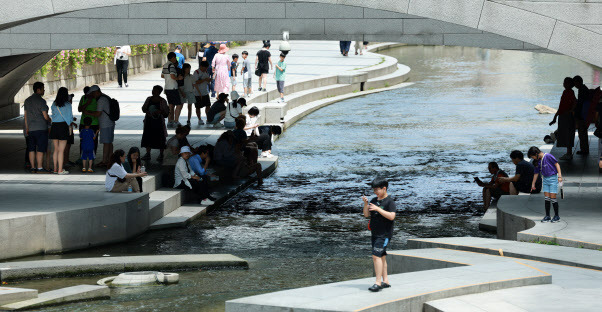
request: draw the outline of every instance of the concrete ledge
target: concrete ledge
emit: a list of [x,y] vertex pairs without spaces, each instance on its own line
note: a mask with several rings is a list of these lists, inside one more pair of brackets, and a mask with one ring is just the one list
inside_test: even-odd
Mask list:
[[125,257],[106,257],[50,260],[15,262],[0,263],[0,281],[33,279],[62,276],[70,276],[92,274],[149,270],[184,270],[206,268],[235,267],[248,268],[247,261],[229,254],[186,254],[180,255],[135,256]]
[[42,293],[36,298],[5,305],[0,307],[0,310],[12,311],[32,309],[48,306],[91,300],[106,299],[110,298],[110,290],[107,286],[89,285],[77,285],[79,286],[74,286]]
[[26,300],[32,299],[38,297],[38,291],[34,289],[15,288],[9,287],[0,287],[0,306]]
[[352,73],[347,73],[338,75],[337,79],[337,83],[340,84],[355,84],[365,82],[368,80],[368,74],[365,72],[354,72]]

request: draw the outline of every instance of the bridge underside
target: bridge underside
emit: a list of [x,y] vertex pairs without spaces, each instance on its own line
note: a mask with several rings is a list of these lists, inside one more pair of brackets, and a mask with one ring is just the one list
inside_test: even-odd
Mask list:
[[[343,0],[310,0],[306,2],[279,0],[261,1],[223,0],[219,1],[193,0],[185,2],[138,0],[108,0],[100,2],[92,0],[33,0],[41,4],[33,14],[31,6],[23,7],[23,3],[11,3],[0,16],[5,23],[0,22],[0,95],[0,120],[15,116],[14,95],[34,72],[59,50],[131,44],[233,40],[251,40],[280,39],[283,31],[290,31],[290,40],[360,40],[374,42],[392,41],[412,44],[447,45],[563,53],[602,67],[602,26],[596,29],[595,20],[589,21],[589,15],[598,12],[602,3],[587,8],[589,13],[582,15],[580,20],[592,24],[578,32],[565,25],[573,26],[563,21],[531,12],[533,8],[520,8],[533,1],[518,1],[464,0],[433,1],[429,0],[393,0],[371,1]],[[50,2],[53,8],[41,5]],[[506,2],[510,2],[517,7],[509,7]]]

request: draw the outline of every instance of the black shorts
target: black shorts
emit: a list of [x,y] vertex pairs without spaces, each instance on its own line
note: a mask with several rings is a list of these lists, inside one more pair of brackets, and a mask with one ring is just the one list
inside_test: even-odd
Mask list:
[[68,140],[70,136],[68,123],[64,122],[55,122],[57,123],[52,123],[51,128],[50,135],[50,139],[55,140]]
[[258,64],[257,70],[258,70],[260,74],[268,74],[269,72],[269,65],[267,64]]
[[36,131],[30,131],[27,137],[27,150],[30,152],[35,151],[43,153],[47,152],[48,146],[48,130],[38,130]]
[[494,189],[490,189],[490,193],[492,197],[497,199],[499,198],[503,195],[509,195],[509,192],[506,192],[502,190],[499,188],[492,188]]
[[197,108],[209,107],[211,106],[210,97],[208,94],[207,95],[201,96],[195,96],[196,101],[195,106]]
[[514,187],[518,192],[525,193],[532,193],[531,190],[530,186],[520,185],[516,182],[512,182],[514,186]]
[[165,90],[164,92],[167,98],[168,104],[173,105],[182,105],[182,103],[179,91],[177,90]]
[[387,255],[386,250],[390,242],[390,239],[382,236],[372,236],[372,255],[373,255],[377,257],[382,257]]

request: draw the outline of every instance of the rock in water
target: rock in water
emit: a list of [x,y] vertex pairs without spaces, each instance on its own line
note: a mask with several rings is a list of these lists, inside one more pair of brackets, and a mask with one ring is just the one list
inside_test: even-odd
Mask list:
[[539,104],[534,107],[540,114],[555,114],[557,111],[557,109],[552,108],[548,106],[540,104]]

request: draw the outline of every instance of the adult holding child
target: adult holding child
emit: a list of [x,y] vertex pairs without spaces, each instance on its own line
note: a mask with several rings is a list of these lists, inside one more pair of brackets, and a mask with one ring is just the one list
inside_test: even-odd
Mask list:
[[229,49],[225,44],[221,44],[218,52],[213,59],[212,63],[212,67],[214,70],[215,84],[214,88],[215,92],[220,93],[230,93],[230,75],[231,65],[232,59],[226,53]]
[[559,158],[562,160],[569,160],[573,158],[572,154],[575,137],[575,116],[574,112],[577,101],[573,88],[575,85],[572,77],[566,77],[564,80],[563,85],[565,89],[561,97],[558,110],[550,124],[553,125],[558,119],[558,129],[556,137],[556,143],[557,147],[567,147],[567,153]]
[[[256,75],[259,76],[259,91],[266,91],[267,79],[267,75],[271,69],[272,71],[273,65],[271,59],[271,53],[268,51],[271,46],[270,41],[264,41],[263,48],[257,52],[255,61]],[[263,82],[263,87],[261,86]]]
[[165,119],[169,114],[169,108],[166,100],[161,95],[163,89],[160,85],[153,86],[152,96],[148,97],[142,107],[142,110],[145,114],[141,146],[146,149],[146,153],[142,159],[150,160],[151,156],[151,149],[159,149],[160,151],[159,161],[163,160],[164,150],[166,146],[167,129],[166,131]]
[[105,189],[110,192],[118,193],[126,191],[131,187],[132,191],[137,193],[140,192],[140,187],[136,178],[147,176],[147,173],[139,170],[134,173],[127,173],[123,165],[126,159],[126,154],[122,149],[118,149],[112,154],[105,179]]
[[67,141],[73,132],[72,123],[73,125],[73,116],[71,102],[72,96],[68,94],[67,88],[61,87],[58,91],[54,102],[53,103],[51,108],[52,112],[52,119],[53,121],[51,126],[50,137],[53,143],[54,150],[53,154],[54,172],[62,175],[70,173],[63,169],[64,161],[64,153]]

